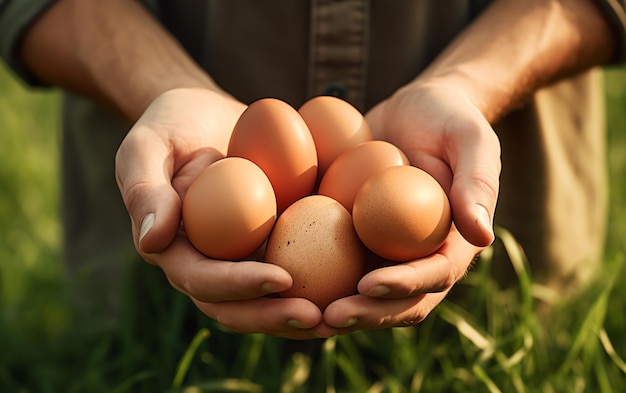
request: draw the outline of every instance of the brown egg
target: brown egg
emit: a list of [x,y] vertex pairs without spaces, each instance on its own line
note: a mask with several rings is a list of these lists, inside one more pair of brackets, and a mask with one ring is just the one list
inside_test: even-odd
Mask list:
[[345,151],[333,162],[324,175],[318,189],[318,194],[326,195],[340,202],[351,213],[354,200],[359,189],[368,178],[388,167],[409,164],[407,157],[401,150],[389,142],[377,140],[363,142]]
[[191,184],[184,198],[182,211],[184,229],[192,245],[204,254],[212,258],[227,260],[239,260],[249,255],[265,242],[276,220],[277,213],[275,195],[270,182],[262,170],[251,161],[236,157],[226,157],[208,166]]
[[231,157],[237,156],[249,159],[258,165],[266,174],[273,186],[277,201],[279,212],[301,197],[311,194],[315,186],[317,175],[317,155],[314,141],[306,124],[295,109],[285,102],[274,98],[264,98],[254,102],[243,112],[235,126],[230,140],[227,155]]
[[316,145],[319,170],[318,178],[320,179],[331,164],[343,151],[362,142],[372,139],[372,133],[362,114],[351,104],[339,98],[331,96],[317,96],[304,103],[298,110],[310,130]]
[[364,249],[355,232],[350,214],[341,204],[329,197],[318,195],[312,195],[297,201],[280,215],[269,238],[266,249],[266,261],[280,266],[290,273],[294,282],[291,288],[279,294],[284,297],[299,297],[309,299],[323,310],[334,300],[357,293],[357,285],[365,270]]
[[426,172],[413,166],[394,166],[386,169],[368,179],[363,185],[356,196],[352,212],[354,225],[360,239],[372,251],[383,258],[393,261],[406,261],[428,256],[437,250],[448,235],[451,225],[451,212],[447,196],[437,181]]

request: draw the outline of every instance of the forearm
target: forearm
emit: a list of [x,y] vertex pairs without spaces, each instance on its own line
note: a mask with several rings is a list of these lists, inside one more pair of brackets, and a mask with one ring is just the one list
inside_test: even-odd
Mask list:
[[164,91],[179,87],[203,87],[220,91],[207,74],[202,71],[175,40],[159,25],[142,5],[132,0],[63,0],[54,4],[25,35],[21,48],[21,55],[27,66],[43,81],[89,97],[115,108],[132,121],[136,120],[154,98]]
[[551,82],[593,66],[607,62],[613,54],[615,43],[608,24],[591,0],[500,0],[494,2],[475,22],[458,37],[414,83],[422,83],[435,80],[449,82],[464,91],[490,122],[494,122],[509,111],[522,103],[528,95]]

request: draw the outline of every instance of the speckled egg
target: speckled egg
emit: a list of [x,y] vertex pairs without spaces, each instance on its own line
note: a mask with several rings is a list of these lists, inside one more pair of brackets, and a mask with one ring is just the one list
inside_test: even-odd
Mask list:
[[310,300],[323,310],[334,300],[357,293],[357,285],[365,270],[364,249],[355,232],[350,214],[340,203],[331,198],[320,195],[311,195],[297,201],[280,215],[268,240],[265,261],[280,266],[290,273],[293,279],[293,286],[279,295],[285,297],[300,297]]

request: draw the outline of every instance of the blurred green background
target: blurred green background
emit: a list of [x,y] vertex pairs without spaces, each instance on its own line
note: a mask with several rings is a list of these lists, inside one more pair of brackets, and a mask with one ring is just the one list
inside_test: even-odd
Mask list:
[[[536,289],[514,240],[501,228],[495,247],[505,247],[519,275],[519,286],[503,290],[488,276],[489,251],[463,283],[472,288],[463,300],[444,302],[420,327],[361,333],[301,344],[259,335],[240,336],[228,332],[205,318],[186,317],[194,309],[184,297],[159,287],[127,291],[123,316],[117,324],[105,324],[100,318],[80,319],[68,300],[60,254],[59,192],[59,97],[56,91],[29,91],[12,78],[5,68],[0,68],[0,392],[154,392],[158,391],[305,392],[620,392],[626,391],[626,278],[624,271],[626,228],[626,70],[616,67],[605,72],[609,133],[607,161],[611,179],[609,235],[603,267],[594,283],[576,298],[557,301],[549,318],[538,318]],[[157,297],[153,304],[165,299],[162,306],[146,306],[145,300],[134,296],[141,291],[144,297]]]

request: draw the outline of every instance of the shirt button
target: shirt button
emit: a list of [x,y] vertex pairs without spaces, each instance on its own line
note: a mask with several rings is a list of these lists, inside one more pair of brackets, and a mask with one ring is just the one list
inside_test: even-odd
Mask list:
[[346,99],[347,95],[347,93],[346,88],[344,84],[340,82],[336,82],[328,85],[323,95],[327,95],[334,96],[341,99]]

